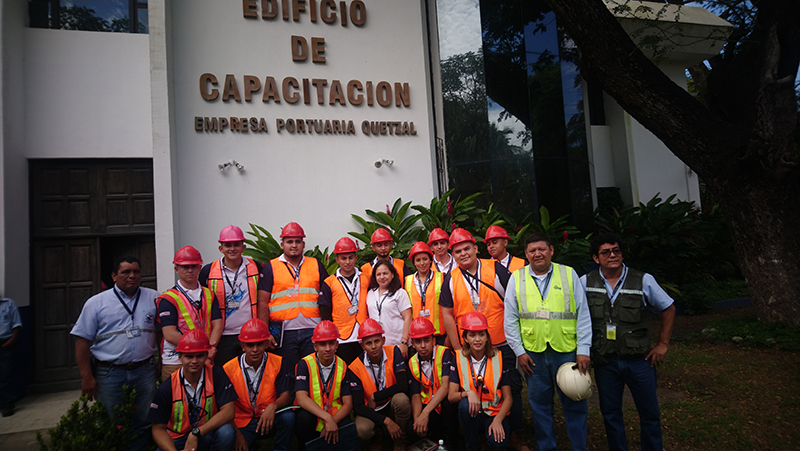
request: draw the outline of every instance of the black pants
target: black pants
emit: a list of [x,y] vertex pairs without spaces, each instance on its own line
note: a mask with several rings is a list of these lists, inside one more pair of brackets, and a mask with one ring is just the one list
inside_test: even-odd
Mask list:
[[239,357],[242,353],[241,346],[237,335],[222,335],[218,344],[217,345],[217,352],[214,358],[214,365],[221,367],[231,359]]
[[[298,449],[301,451],[305,451],[307,442],[320,437],[320,432],[316,431],[316,429],[318,418],[317,416],[308,412],[301,408],[295,410],[296,417],[295,422],[295,434],[298,440]],[[353,422],[348,415],[338,423],[339,428],[351,423]]]
[[349,365],[360,356],[360,354],[364,351],[359,342],[353,342],[340,344],[339,345],[336,353],[338,357],[342,359]]

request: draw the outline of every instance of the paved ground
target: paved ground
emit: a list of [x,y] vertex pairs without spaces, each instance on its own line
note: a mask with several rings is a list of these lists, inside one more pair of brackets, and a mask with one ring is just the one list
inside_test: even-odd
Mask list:
[[46,435],[47,429],[55,427],[72,403],[80,397],[80,390],[55,393],[31,395],[18,402],[15,410],[15,414],[9,417],[0,417],[0,449],[4,450],[27,451],[34,451],[40,449],[34,435],[39,431]]

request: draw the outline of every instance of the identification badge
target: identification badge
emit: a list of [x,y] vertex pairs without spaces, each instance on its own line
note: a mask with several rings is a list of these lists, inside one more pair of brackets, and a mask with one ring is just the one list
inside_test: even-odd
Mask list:
[[358,307],[359,306],[355,305],[350,307],[347,309],[349,315],[353,315],[358,312]]
[[550,312],[545,310],[537,310],[536,314],[536,318],[539,319],[549,319],[550,317]]
[[429,309],[425,309],[420,311],[420,316],[423,317],[429,317],[431,314]]
[[226,308],[229,309],[235,310],[238,309],[240,302],[236,301],[228,301],[226,304]]
[[133,328],[126,330],[126,334],[127,338],[131,339],[132,338],[141,336],[141,329],[137,326],[133,327]]
[[607,323],[606,326],[606,338],[609,340],[616,340],[616,336],[617,326],[615,323]]

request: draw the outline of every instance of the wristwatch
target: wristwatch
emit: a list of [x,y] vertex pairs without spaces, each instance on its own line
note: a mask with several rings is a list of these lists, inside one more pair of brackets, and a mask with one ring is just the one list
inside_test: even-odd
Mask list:
[[406,339],[401,339],[401,344],[406,345],[408,345],[408,340]]
[[201,432],[199,428],[196,427],[191,430],[191,434],[199,438],[201,437]]

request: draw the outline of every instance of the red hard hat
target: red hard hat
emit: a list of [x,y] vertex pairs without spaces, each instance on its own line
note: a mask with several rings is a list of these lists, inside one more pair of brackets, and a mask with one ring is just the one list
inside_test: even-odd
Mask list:
[[315,327],[313,334],[311,338],[312,342],[321,342],[335,340],[340,338],[339,331],[335,324],[331,321],[323,320]]
[[463,315],[461,319],[461,330],[475,331],[488,330],[489,326],[486,317],[481,313],[476,311],[472,311]]
[[385,333],[381,325],[375,320],[369,317],[359,328],[357,339],[362,339],[369,336],[381,334],[381,335]]
[[208,337],[202,329],[193,329],[182,335],[181,336],[175,350],[180,353],[192,353],[208,351],[211,349]]
[[417,241],[411,248],[409,254],[409,260],[413,261],[416,254],[421,253],[425,253],[429,254],[431,258],[433,258],[433,254],[429,246],[421,241]]
[[492,225],[487,229],[485,239],[484,241],[487,241],[491,239],[500,238],[511,239],[505,229],[497,225]]
[[424,317],[421,316],[413,319],[410,325],[409,334],[409,339],[422,338],[434,335],[435,329],[431,321]]
[[237,242],[245,240],[242,230],[238,227],[233,225],[229,225],[221,230],[219,238],[219,243],[230,242]]
[[239,341],[245,343],[257,343],[269,339],[270,335],[269,328],[265,322],[257,318],[254,318],[247,321],[241,328],[239,336]]
[[428,243],[429,245],[436,241],[444,240],[448,240],[449,236],[446,231],[440,228],[436,228],[432,230],[429,236]]
[[356,252],[358,249],[356,245],[353,240],[347,237],[343,237],[338,240],[335,244],[333,252],[337,254],[352,253]]
[[458,244],[465,242],[475,243],[476,241],[470,232],[462,228],[456,228],[452,233],[449,238],[449,246],[451,249]]
[[290,222],[285,226],[282,229],[280,236],[280,238],[291,237],[296,237],[305,238],[306,236],[302,227],[298,223],[294,222]]
[[372,234],[370,244],[373,244],[390,241],[393,241],[393,239],[388,231],[384,228],[379,228]]
[[201,255],[199,251],[193,247],[188,245],[181,248],[175,253],[174,257],[173,264],[178,265],[200,265],[203,263]]

